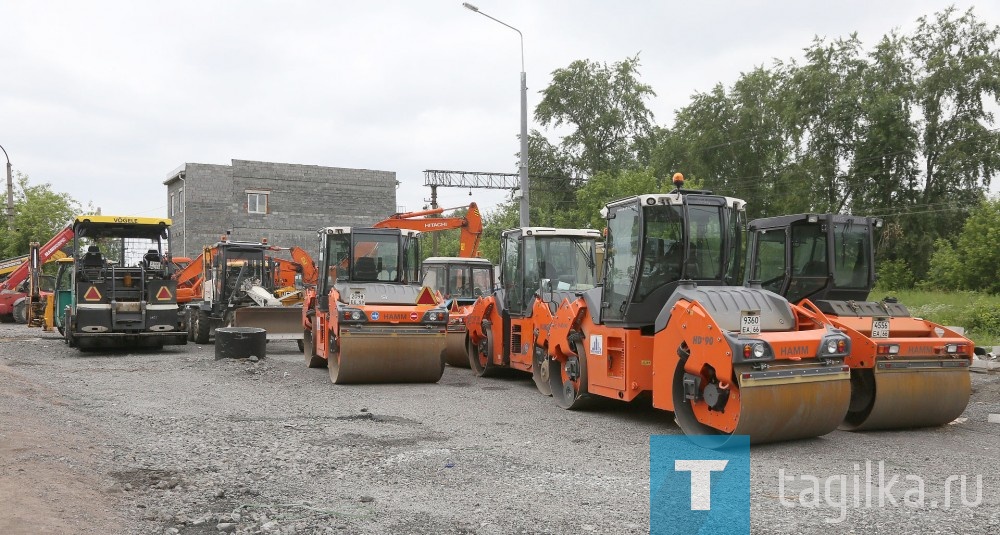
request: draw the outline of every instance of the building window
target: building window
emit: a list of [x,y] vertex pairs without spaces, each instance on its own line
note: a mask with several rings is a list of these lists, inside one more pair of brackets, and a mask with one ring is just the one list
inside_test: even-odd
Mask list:
[[184,211],[184,189],[180,188],[177,193],[177,205],[178,209],[174,213],[180,213]]
[[268,213],[268,193],[255,192],[253,193],[248,193],[247,209],[248,213],[253,213],[264,214]]
[[170,194],[169,211],[168,217],[174,216],[177,212],[177,198],[176,194]]

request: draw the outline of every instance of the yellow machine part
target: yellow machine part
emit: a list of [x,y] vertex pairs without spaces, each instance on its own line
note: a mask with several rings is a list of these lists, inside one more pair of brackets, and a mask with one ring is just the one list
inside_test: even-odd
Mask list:
[[382,329],[372,332],[362,332],[342,331],[339,341],[339,351],[329,359],[328,365],[331,381],[336,384],[361,383],[431,383],[439,381],[444,371],[443,351],[446,345],[446,334],[437,330],[397,330]]
[[[702,409],[692,409],[690,402],[680,400],[675,393],[675,417],[680,428],[697,443],[699,434],[706,439],[706,447],[721,447],[726,442],[725,434],[709,424],[711,418],[717,426],[722,419],[729,419],[730,425],[735,420],[735,426],[729,435],[749,435],[752,444],[791,440],[821,436],[837,429],[848,410],[851,398],[850,372],[846,365],[839,365],[834,369],[824,370],[811,366],[793,366],[773,366],[769,372],[756,372],[748,367],[737,366],[734,371],[739,379],[738,385],[732,388],[726,411],[731,413],[707,413]],[[786,375],[789,371],[804,368],[822,371],[814,375]]]
[[234,314],[233,327],[256,327],[265,329],[267,340],[303,340],[302,311],[301,307],[291,307],[251,306],[237,309]]
[[852,371],[855,392],[850,411],[840,428],[847,430],[898,429],[942,425],[954,420],[962,414],[968,404],[971,393],[970,369],[966,366],[946,366],[964,361],[940,361],[878,362],[874,369],[856,369]]

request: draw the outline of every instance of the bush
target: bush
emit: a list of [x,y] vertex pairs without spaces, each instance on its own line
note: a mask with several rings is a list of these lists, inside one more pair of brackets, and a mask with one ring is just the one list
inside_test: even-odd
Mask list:
[[878,267],[878,288],[890,291],[914,288],[915,278],[906,261],[902,259],[882,261]]
[[993,336],[1000,336],[1000,309],[995,304],[983,299],[976,299],[963,311],[962,318],[962,323],[968,330]]

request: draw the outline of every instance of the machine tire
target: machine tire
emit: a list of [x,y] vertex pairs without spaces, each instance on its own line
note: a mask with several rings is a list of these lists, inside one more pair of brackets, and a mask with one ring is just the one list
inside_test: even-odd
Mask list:
[[22,299],[13,305],[13,318],[16,323],[21,324],[26,324],[28,320],[27,315],[27,311],[28,299]]
[[311,330],[304,330],[302,343],[305,362],[308,368],[322,368],[326,367],[327,360],[315,355],[315,348]]
[[[491,377],[496,375],[497,367],[491,361],[495,341],[488,325],[484,325],[483,331],[485,336],[484,340],[478,345],[473,343],[471,339],[467,337],[466,348],[469,359],[470,367],[475,374],[480,377]],[[485,353],[488,357],[482,359],[483,347],[486,349]]]
[[194,342],[198,344],[205,344],[209,343],[210,337],[210,330],[211,320],[208,313],[202,310],[197,310],[191,315],[193,316],[192,321],[194,321]]
[[63,328],[64,330],[64,337],[66,342],[69,347],[73,348],[77,347],[77,343],[74,336],[72,328],[72,316],[70,311],[68,307],[64,314]]
[[549,360],[544,348],[536,345],[534,349],[532,364],[532,378],[538,391],[545,396],[552,396],[551,385],[549,378]]
[[572,342],[574,352],[578,355],[577,360],[579,368],[579,374],[575,384],[570,380],[563,381],[565,364],[556,359],[549,359],[549,378],[552,397],[559,407],[569,410],[577,410],[584,409],[592,405],[594,400],[588,391],[588,376],[586,356],[586,347],[582,340],[587,340],[586,333],[581,333],[581,341]]
[[185,322],[187,337],[188,342],[194,342],[195,340],[193,311],[190,308],[182,312],[185,316]]

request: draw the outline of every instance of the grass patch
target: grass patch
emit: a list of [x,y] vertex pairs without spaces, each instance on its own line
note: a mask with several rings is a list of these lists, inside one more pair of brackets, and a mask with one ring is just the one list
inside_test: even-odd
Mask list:
[[965,335],[980,346],[989,346],[1000,345],[1000,295],[992,295],[973,292],[951,292],[912,290],[887,290],[876,288],[870,293],[870,299],[879,300],[887,296],[894,296],[910,310],[911,314],[942,325],[959,326],[966,328]]

